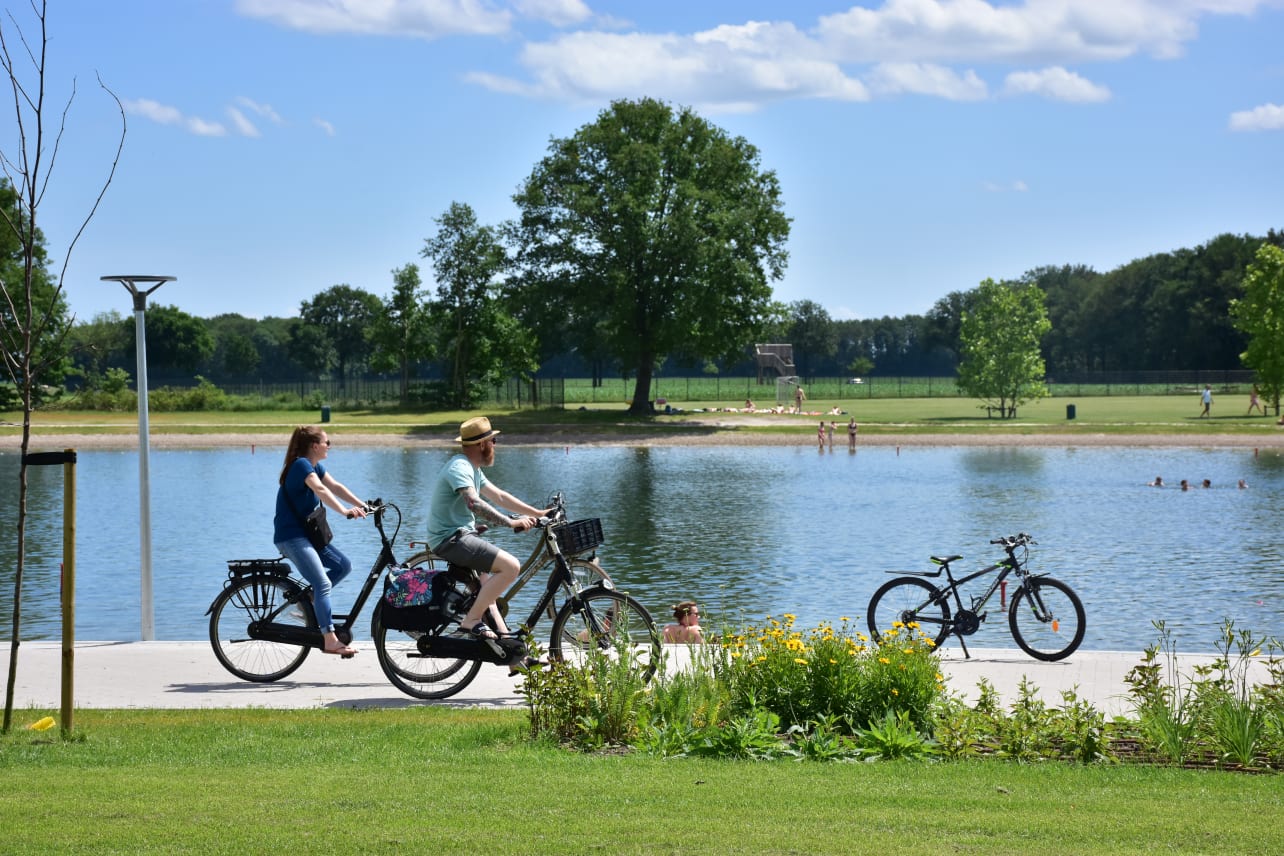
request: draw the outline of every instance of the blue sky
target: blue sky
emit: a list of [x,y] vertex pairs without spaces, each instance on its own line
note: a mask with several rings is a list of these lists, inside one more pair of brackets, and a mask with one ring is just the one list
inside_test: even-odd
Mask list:
[[[792,226],[789,267],[774,289],[780,301],[816,300],[837,319],[924,313],[943,295],[1044,265],[1085,264],[1103,272],[1138,257],[1204,242],[1223,232],[1258,234],[1284,227],[1284,0],[908,0],[741,2],[532,0],[52,0],[47,98],[58,110],[77,87],[41,216],[56,271],[114,156],[120,116],[96,75],[124,102],[129,129],[115,179],[71,256],[65,288],[77,317],[132,308],[125,291],[100,276],[133,273],[177,276],[152,298],[195,315],[295,316],[301,301],[338,282],[387,296],[394,268],[417,261],[432,286],[430,264],[418,256],[438,217],[457,200],[491,224],[517,215],[510,197],[556,137],[569,136],[617,98],[656,97],[687,107],[759,148],[763,166],[778,173]],[[0,111],[0,150],[17,148],[12,109]],[[7,0],[5,7],[26,23],[26,0]]]

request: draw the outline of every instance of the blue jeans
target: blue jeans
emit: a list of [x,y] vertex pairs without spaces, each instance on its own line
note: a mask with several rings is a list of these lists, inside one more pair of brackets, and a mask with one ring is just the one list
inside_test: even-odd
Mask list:
[[352,569],[351,561],[331,543],[318,552],[305,537],[299,537],[276,543],[276,547],[293,564],[312,587],[314,610],[318,626],[323,633],[334,632],[331,591]]

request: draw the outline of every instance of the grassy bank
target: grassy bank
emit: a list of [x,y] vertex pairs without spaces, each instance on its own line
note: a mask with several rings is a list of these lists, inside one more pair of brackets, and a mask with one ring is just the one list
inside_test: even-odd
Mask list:
[[[624,405],[596,405],[591,409],[535,411],[525,410],[493,414],[512,439],[527,435],[615,435],[707,433],[712,430],[745,434],[797,434],[813,431],[820,418],[844,423],[854,415],[863,434],[1152,434],[1194,437],[1214,435],[1278,436],[1283,430],[1273,417],[1247,416],[1245,403],[1236,398],[1215,403],[1212,418],[1200,418],[1198,399],[1172,396],[1113,396],[1070,401],[1052,398],[1021,406],[1015,419],[989,418],[974,400],[933,398],[810,401],[805,415],[730,412],[744,402],[693,402],[675,414],[646,417],[628,417]],[[238,412],[222,411],[150,413],[149,420],[152,434],[286,433],[295,425],[320,422],[319,410]],[[404,435],[426,439],[450,439],[463,419],[472,414],[461,411],[431,412],[400,410],[334,410],[328,427],[333,431]],[[59,411],[33,414],[33,431],[38,435],[77,434],[136,434],[137,413],[77,412]],[[20,434],[21,413],[0,414],[0,437]],[[1068,419],[1067,407],[1075,407],[1075,419]],[[828,414],[834,406],[843,412],[839,415]],[[837,440],[845,439],[840,423]]]
[[[1023,765],[1003,762],[834,764],[661,759],[640,755],[583,755],[525,741],[525,713],[427,707],[395,710],[79,711],[76,740],[63,742],[52,732],[17,731],[0,739],[0,824],[6,831],[0,851],[16,853],[107,852],[167,853],[332,852],[705,853],[878,853],[915,845],[927,852],[1042,853],[1198,852],[1267,853],[1284,849],[1284,829],[1275,821],[1284,805],[1278,777],[1139,766]],[[44,711],[22,711],[17,722],[38,720]]]

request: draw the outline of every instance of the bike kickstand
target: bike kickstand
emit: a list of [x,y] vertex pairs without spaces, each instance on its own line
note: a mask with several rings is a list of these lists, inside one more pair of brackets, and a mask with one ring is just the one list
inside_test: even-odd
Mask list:
[[957,637],[960,645],[964,653],[966,659],[970,659],[970,654],[968,651],[964,638],[961,635]]

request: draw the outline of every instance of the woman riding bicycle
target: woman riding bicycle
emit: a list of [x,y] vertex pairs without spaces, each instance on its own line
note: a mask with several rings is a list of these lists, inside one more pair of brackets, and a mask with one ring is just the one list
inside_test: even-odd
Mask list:
[[311,426],[300,426],[292,434],[279,480],[274,521],[274,543],[284,556],[291,561],[311,586],[317,624],[324,636],[324,653],[351,658],[357,651],[340,640],[335,632],[330,592],[352,569],[351,561],[331,542],[318,551],[306,535],[303,521],[322,503],[348,518],[361,518],[367,516],[363,502],[329,473],[321,462],[328,456],[330,441],[325,431]]

